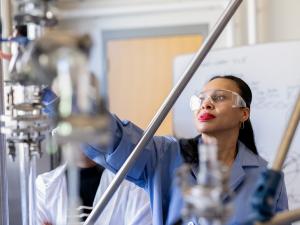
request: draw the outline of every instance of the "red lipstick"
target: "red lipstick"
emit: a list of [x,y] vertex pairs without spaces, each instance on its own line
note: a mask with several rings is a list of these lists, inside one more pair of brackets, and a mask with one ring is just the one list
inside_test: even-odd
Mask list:
[[203,122],[214,119],[215,118],[217,118],[212,114],[208,113],[204,113],[202,114],[198,117],[198,120],[201,122]]

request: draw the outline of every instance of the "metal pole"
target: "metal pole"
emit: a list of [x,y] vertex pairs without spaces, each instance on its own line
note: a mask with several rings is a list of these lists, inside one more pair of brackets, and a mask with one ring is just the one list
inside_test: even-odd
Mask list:
[[21,143],[19,145],[19,152],[20,160],[19,158],[20,168],[20,181],[21,201],[21,205],[22,221],[22,225],[30,225],[29,208],[29,194],[28,196],[29,190],[29,179],[28,181],[29,173],[29,167],[28,169],[29,163],[29,152],[28,146],[25,145],[27,144]]
[[37,225],[37,218],[36,195],[36,184],[37,170],[36,172],[38,156],[35,154],[34,154],[30,156],[29,167],[29,179],[28,183],[29,187],[28,186],[29,196],[29,224],[32,225]]
[[[0,133],[0,225],[8,225],[9,223],[8,197],[7,169],[6,160],[7,155],[6,153],[5,136]],[[7,38],[11,33],[12,25],[10,11],[11,13],[10,0],[1,0],[1,13],[2,33],[2,37]],[[5,60],[2,60],[2,72],[0,76],[0,114],[3,115],[5,111],[4,108],[4,81],[8,76],[8,70],[9,62]],[[1,44],[1,50],[5,53],[9,53],[9,49],[7,44]],[[2,128],[2,123],[1,126]]]
[[67,220],[67,224],[74,225],[80,224],[79,215],[77,208],[80,204],[79,191],[79,173],[78,166],[77,168],[76,164],[78,161],[78,156],[75,152],[78,150],[78,146],[74,144],[69,143],[62,146],[62,150],[64,155],[64,159],[67,163],[67,169],[68,177],[67,175],[68,191],[68,201]]
[[284,135],[281,141],[276,157],[272,166],[272,170],[279,171],[281,170],[285,159],[289,149],[292,139],[294,135],[299,122],[300,116],[300,92],[299,92],[294,109],[291,116],[287,127],[284,133]]
[[224,12],[219,19],[200,49],[199,49],[194,58],[190,64],[185,71],[183,75],[164,102],[150,123],[143,136],[131,154],[117,173],[114,179],[109,186],[83,225],[90,225],[94,224],[96,220],[103,210],[118,187],[125,177],[128,171],[132,166],[141,152],[144,147],[149,141],[153,136],[160,125],[192,77],[205,58],[208,53],[228,22],[236,11],[243,0],[232,0],[227,7]]

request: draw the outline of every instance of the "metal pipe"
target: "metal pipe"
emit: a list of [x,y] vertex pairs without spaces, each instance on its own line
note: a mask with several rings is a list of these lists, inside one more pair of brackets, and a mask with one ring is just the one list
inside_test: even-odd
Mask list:
[[284,135],[281,141],[276,157],[272,166],[272,169],[276,171],[280,171],[281,169],[289,149],[292,139],[294,135],[299,122],[300,116],[300,91],[299,93],[292,114],[288,123],[288,125],[284,133]]
[[239,7],[243,0],[232,0],[228,5],[224,12],[219,19],[200,49],[199,49],[194,58],[190,64],[185,71],[183,75],[164,102],[150,123],[143,136],[131,154],[117,173],[114,179],[97,204],[92,212],[83,225],[90,225],[94,224],[97,218],[101,213],[118,187],[125,177],[129,169],[130,169],[145,146],[153,136],[160,125],[192,77],[205,58],[208,53],[228,22]]
[[37,154],[33,154],[35,155],[31,155],[29,164],[30,168],[29,184],[29,207],[29,217],[30,225],[35,225],[37,224],[36,215],[37,211],[36,204],[36,182],[37,172],[36,170],[37,166],[37,162],[38,158]]
[[[8,197],[8,193],[7,172],[6,157],[7,157],[6,153],[5,136],[0,133],[0,224],[5,225],[9,225],[9,218]],[[1,11],[2,33],[2,38],[7,38],[11,33],[11,27],[12,22],[10,12],[11,12],[10,1],[8,0],[1,0],[0,5]],[[3,115],[4,113],[4,81],[8,76],[8,70],[9,62],[5,60],[2,60],[2,72],[0,76],[0,114]],[[5,53],[9,53],[9,49],[7,43],[1,45],[1,50]]]
[[78,213],[77,208],[80,204],[79,191],[79,171],[77,165],[76,167],[76,163],[78,160],[78,156],[76,152],[78,148],[79,147],[74,144],[69,143],[62,146],[62,150],[64,155],[64,159],[67,163],[67,171],[68,177],[67,175],[68,193],[68,197],[67,224],[76,225],[76,224],[80,224],[80,218]]
[[19,153],[20,157],[19,161],[20,165],[20,181],[21,201],[21,205],[22,221],[22,225],[30,225],[29,220],[29,204],[28,187],[29,181],[28,183],[29,171],[29,167],[28,169],[29,161],[29,155],[27,146],[23,143],[19,143]]

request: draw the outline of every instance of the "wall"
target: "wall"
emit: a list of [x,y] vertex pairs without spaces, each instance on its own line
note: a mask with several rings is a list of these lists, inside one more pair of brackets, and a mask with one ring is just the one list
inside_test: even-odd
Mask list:
[[[299,12],[300,6],[300,0],[262,0],[245,0],[244,4],[245,3],[254,2],[256,5],[256,20],[257,30],[256,28],[257,36],[257,43],[277,42],[295,40],[300,40],[300,31],[299,26],[300,16]],[[235,35],[239,36],[240,41],[235,43],[237,45],[244,45],[248,43],[248,35],[247,31],[240,29]],[[244,14],[243,21],[239,21],[239,25],[243,27],[247,30],[248,26],[247,19],[253,20],[253,18],[247,18],[247,7],[244,7],[243,16]]]
[[[105,78],[104,64],[105,62],[103,40],[103,32],[116,30],[156,28],[171,27],[175,29],[179,26],[190,25],[206,25],[210,28],[215,24],[227,4],[228,0],[219,0],[213,1],[209,0],[195,1],[164,1],[160,3],[157,1],[142,1],[138,3],[134,1],[125,1],[128,3],[117,4],[113,4],[117,1],[105,2],[96,2],[92,1],[83,3],[73,4],[65,4],[61,6],[60,16],[63,18],[62,26],[66,28],[75,29],[81,32],[87,32],[91,34],[95,42],[92,54],[91,68],[101,79]],[[233,46],[234,41],[233,32],[236,28],[232,22],[221,36],[215,47]]]
[[294,40],[300,40],[300,30],[299,26],[300,16],[299,10],[300,10],[300,0],[268,0],[269,2],[268,12],[266,18],[267,24],[266,31],[267,29],[267,34],[266,38],[261,41],[266,42],[283,41]]
[[[191,0],[187,1],[173,0],[114,0],[108,0],[99,1],[93,0],[79,1],[61,0],[59,7],[59,14],[62,19],[62,26],[84,32],[91,33],[95,42],[91,64],[91,68],[100,76],[104,76],[103,71],[103,50],[101,33],[106,30],[133,29],[152,27],[158,27],[184,25],[208,24],[210,28],[214,25],[217,19],[221,14],[229,0]],[[244,0],[230,24],[217,43],[215,48],[247,45],[249,39],[247,30],[248,26],[247,20],[253,20],[253,18],[248,18],[247,8],[250,1],[256,4],[256,27],[257,43],[284,41],[300,39],[300,29],[298,29],[298,21],[300,21],[300,16],[299,12],[300,4],[299,0]]]

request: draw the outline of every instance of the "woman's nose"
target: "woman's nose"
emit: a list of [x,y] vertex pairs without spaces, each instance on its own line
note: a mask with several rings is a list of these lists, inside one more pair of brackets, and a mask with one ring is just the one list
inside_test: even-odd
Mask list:
[[213,109],[214,107],[214,105],[211,98],[209,97],[205,98],[206,99],[202,102],[201,106],[201,109]]

